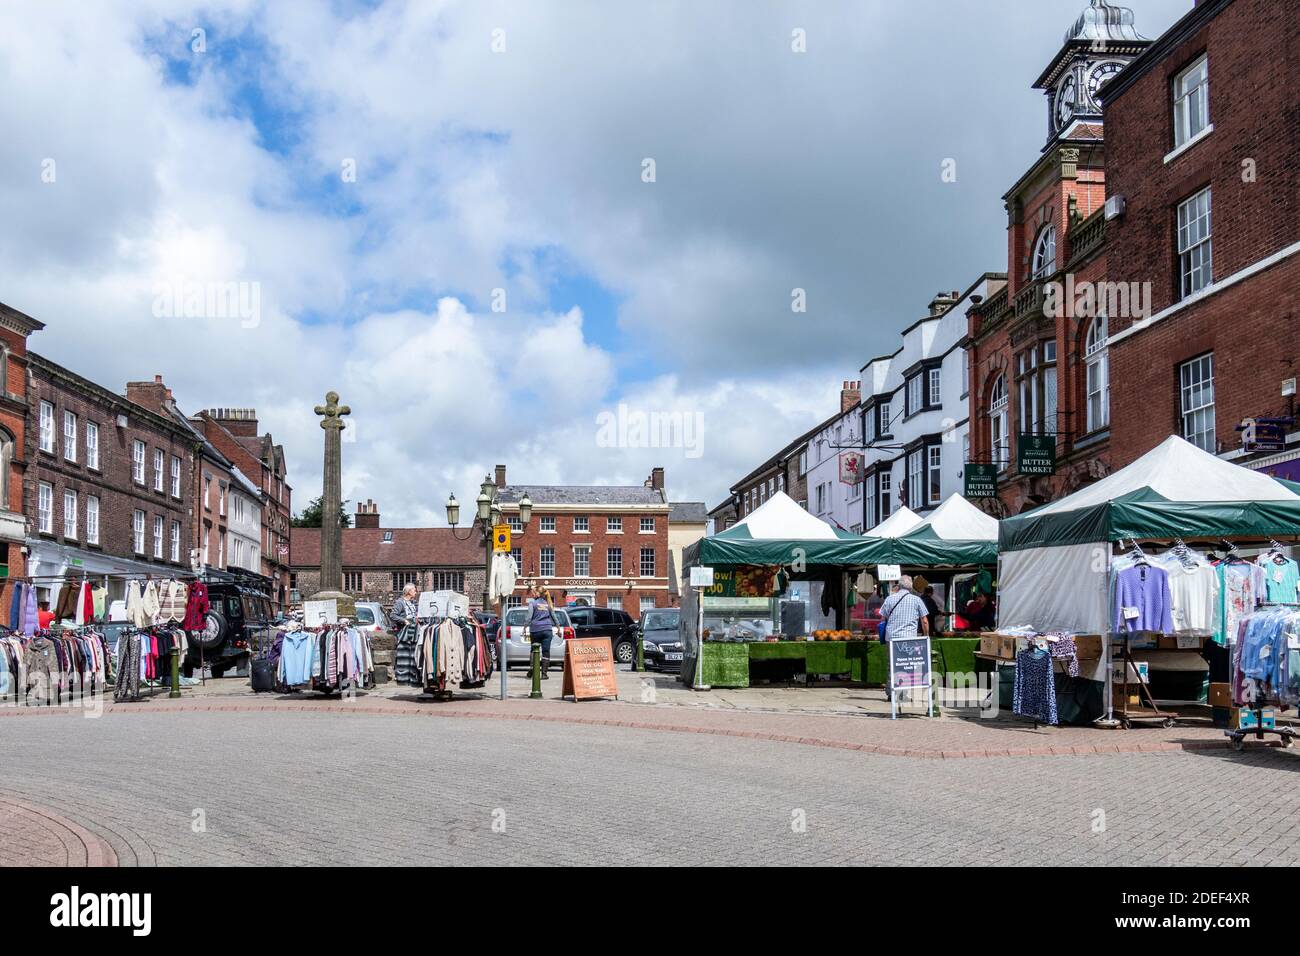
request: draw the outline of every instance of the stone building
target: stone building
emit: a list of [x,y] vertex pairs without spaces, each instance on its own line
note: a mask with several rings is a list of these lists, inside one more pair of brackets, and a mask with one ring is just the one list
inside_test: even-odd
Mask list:
[[[1117,465],[1133,460],[1173,433],[1211,452],[1280,476],[1300,480],[1300,432],[1295,425],[1296,380],[1300,372],[1300,199],[1295,168],[1300,150],[1300,110],[1297,106],[1296,65],[1300,60],[1300,18],[1294,5],[1269,0],[1202,0],[1103,89],[1107,135],[1106,178],[1116,217],[1107,225],[1108,277],[1117,286],[1150,288],[1149,314],[1112,316],[1108,343],[1112,407],[1111,446]],[[1272,434],[1263,451],[1244,445],[1246,420],[1268,420]]]
[[[1109,373],[1107,363],[1108,297],[1096,295],[1107,276],[1106,159],[1109,138],[1103,129],[1100,90],[1151,44],[1136,31],[1132,10],[1100,0],[1094,0],[1066,34],[1063,44],[1033,86],[1045,92],[1049,136],[1042,153],[1003,198],[1008,213],[1006,285],[968,311],[971,388],[969,402],[971,462],[997,466],[997,497],[976,502],[999,517],[1020,512],[1069,493],[1111,471]],[[1056,460],[1054,469],[1021,453],[1043,449]]]
[[[474,608],[481,606],[485,575],[485,552],[477,531],[467,540],[459,540],[449,528],[382,528],[378,506],[371,500],[357,504],[356,527],[342,529],[343,591],[356,600],[376,601],[391,606],[407,583],[414,583],[421,591],[452,590],[465,594]],[[292,528],[292,565],[290,579],[291,601],[296,602],[320,590],[320,528]]]

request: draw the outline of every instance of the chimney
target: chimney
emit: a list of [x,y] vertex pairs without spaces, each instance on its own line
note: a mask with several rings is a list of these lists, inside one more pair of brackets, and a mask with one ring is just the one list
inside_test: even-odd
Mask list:
[[376,529],[380,527],[380,516],[378,506],[373,500],[368,498],[365,502],[358,502],[357,506],[354,526],[359,529],[365,528]]
[[233,435],[239,437],[258,437],[258,422],[256,410],[252,408],[212,408],[203,412],[224,427]]
[[956,304],[960,297],[960,293],[956,291],[950,292],[940,292],[934,297],[929,305],[929,314],[931,317],[940,315]]
[[844,381],[842,386],[841,397],[841,412],[847,412],[858,406],[861,401],[861,381]]
[[495,484],[498,489],[503,489],[507,486],[506,473],[506,466],[498,463],[495,467]]
[[172,392],[165,384],[161,375],[155,375],[153,381],[128,382],[126,386],[126,398],[134,403],[157,413],[162,413],[165,402],[172,399]]
[[645,486],[656,490],[663,491],[665,486],[664,467],[654,467],[649,477],[645,482]]

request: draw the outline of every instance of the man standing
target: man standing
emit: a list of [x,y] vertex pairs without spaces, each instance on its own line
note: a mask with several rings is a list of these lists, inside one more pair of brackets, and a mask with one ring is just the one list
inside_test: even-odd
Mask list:
[[[913,592],[913,582],[910,576],[903,575],[898,582],[898,589],[885,601],[880,610],[881,617],[885,622],[885,637],[887,642],[899,639],[906,639],[929,634],[928,610],[924,602]],[[887,677],[887,699],[892,699],[892,677]]]

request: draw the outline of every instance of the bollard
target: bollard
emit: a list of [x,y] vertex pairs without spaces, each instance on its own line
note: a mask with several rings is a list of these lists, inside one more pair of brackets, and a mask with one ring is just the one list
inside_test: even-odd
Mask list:
[[180,652],[178,648],[171,654],[171,689],[169,695],[169,699],[175,699],[181,697],[179,682]]
[[633,670],[636,672],[645,672],[644,649],[644,640],[638,635],[636,643],[636,649]]
[[531,645],[531,659],[532,685],[530,695],[530,699],[541,699],[543,696],[540,683],[541,677],[541,646],[539,642],[533,641]]

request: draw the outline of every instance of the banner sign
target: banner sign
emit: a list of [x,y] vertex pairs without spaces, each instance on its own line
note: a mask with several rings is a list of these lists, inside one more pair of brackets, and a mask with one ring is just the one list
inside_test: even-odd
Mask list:
[[1020,434],[1018,442],[1018,469],[1021,474],[1042,475],[1052,475],[1056,473],[1056,435],[1044,435]]
[[839,457],[839,480],[843,483],[854,485],[861,483],[863,479],[863,457],[861,453],[855,452],[844,452]]
[[998,465],[990,463],[968,463],[964,463],[964,496],[968,499],[989,499],[997,497]]
[[769,598],[775,595],[774,570],[764,567],[737,567],[724,569],[720,568],[714,569],[713,582],[704,592],[705,596],[717,597]]

